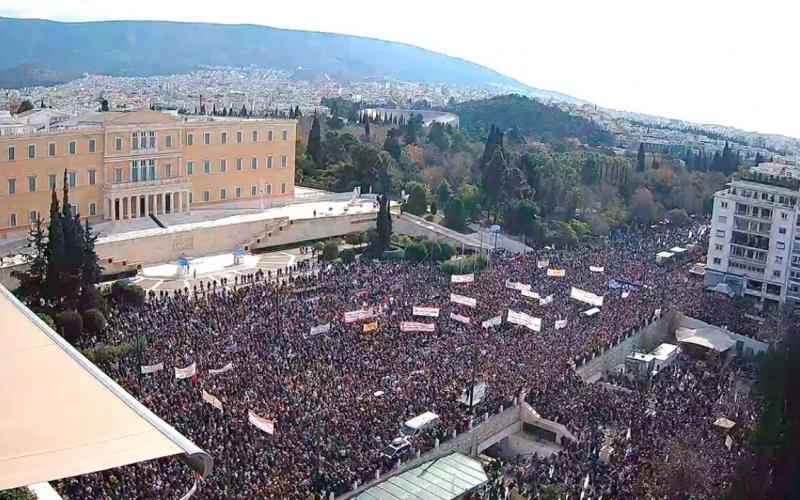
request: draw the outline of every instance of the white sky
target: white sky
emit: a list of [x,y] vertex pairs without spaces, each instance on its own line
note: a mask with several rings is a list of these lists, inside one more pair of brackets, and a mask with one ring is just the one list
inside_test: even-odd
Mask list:
[[800,137],[800,98],[798,94],[800,58],[800,1],[796,0],[431,0],[250,0],[198,1],[140,0],[0,0],[0,16],[42,18],[66,21],[118,19],[149,19],[257,24],[359,35],[403,42],[477,62],[530,85],[569,94],[606,107]]

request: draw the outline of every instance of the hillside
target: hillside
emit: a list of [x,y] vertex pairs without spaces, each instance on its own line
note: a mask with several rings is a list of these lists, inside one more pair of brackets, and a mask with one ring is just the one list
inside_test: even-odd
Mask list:
[[[113,21],[70,23],[31,19],[0,18],[0,69],[4,86],[15,87],[48,81],[56,74],[62,80],[80,77],[84,72],[115,75],[150,75],[188,72],[200,66],[257,66],[293,70],[302,69],[304,77],[328,75],[335,79],[389,78],[406,81],[468,85],[494,85],[522,91],[538,91],[483,66],[409,45],[359,37],[306,31],[287,30],[255,25],[230,25],[149,21]],[[12,70],[19,65],[36,66],[37,72]]]
[[505,131],[516,127],[524,135],[540,141],[548,141],[573,137],[586,143],[611,145],[612,137],[608,132],[595,123],[584,118],[571,115],[556,107],[520,95],[510,94],[485,100],[471,101],[458,104],[447,109],[459,115],[461,127],[470,130],[488,130],[493,122]]

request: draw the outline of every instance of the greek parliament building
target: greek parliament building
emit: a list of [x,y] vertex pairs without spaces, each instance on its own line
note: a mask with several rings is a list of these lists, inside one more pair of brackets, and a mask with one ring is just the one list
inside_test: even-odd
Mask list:
[[798,201],[800,197],[800,170],[797,166],[775,163],[762,163],[734,177],[726,188],[715,193],[706,269],[706,285],[713,286],[724,285],[723,290],[765,301],[784,302],[795,305],[800,304],[800,218],[798,214]]
[[189,211],[193,205],[206,205],[228,201],[257,200],[271,202],[293,198],[294,189],[296,121],[290,120],[222,118],[218,117],[185,117],[147,110],[137,111],[90,112],[42,130],[19,130],[7,135],[0,135],[0,239],[7,237],[9,232],[26,230],[37,217],[48,218],[52,187],[62,189],[65,169],[70,190],[70,203],[77,214],[92,219],[118,220]]

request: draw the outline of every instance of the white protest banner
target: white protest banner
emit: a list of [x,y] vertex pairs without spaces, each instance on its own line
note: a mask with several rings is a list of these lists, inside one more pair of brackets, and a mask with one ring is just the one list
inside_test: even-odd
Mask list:
[[223,403],[217,398],[204,390],[202,392],[202,399],[216,408],[221,411],[223,411]]
[[554,294],[549,295],[549,296],[542,298],[539,299],[539,305],[542,306],[552,304],[554,301]]
[[224,373],[233,369],[233,365],[231,361],[224,366],[224,367],[217,369],[213,369],[209,370],[209,374],[212,375],[216,375]]
[[589,266],[589,270],[592,272],[603,273],[604,271],[604,267],[602,266]]
[[452,319],[461,323],[468,324],[472,321],[469,317],[456,314],[451,312],[449,317]]
[[526,327],[533,331],[537,332],[541,332],[541,319],[533,317],[525,313],[514,311],[510,309],[508,311],[507,320],[509,323],[521,325]]
[[259,416],[250,409],[248,412],[248,421],[253,425],[259,429],[271,435],[274,434],[275,422],[264,418]]
[[358,310],[344,313],[344,323],[351,323],[356,322],[362,320],[369,319],[375,316],[374,311],[367,309]]
[[184,368],[175,368],[175,379],[181,379],[190,378],[196,374],[196,364],[194,361],[192,364]]
[[537,269],[541,269],[549,267],[549,263],[550,264],[549,260],[541,260],[537,261]]
[[563,269],[548,269],[547,272],[547,276],[550,277],[565,277],[566,271]]
[[627,298],[630,294],[630,291],[626,290],[622,292],[621,297],[623,299]]
[[433,307],[413,306],[413,316],[435,317],[439,317],[439,308]]
[[564,320],[556,320],[555,323],[555,330],[557,330],[562,329],[566,327],[568,323],[567,319],[562,319]]
[[164,365],[163,362],[160,363],[152,365],[141,366],[141,374],[148,374],[155,373],[164,369]]
[[401,322],[400,329],[404,332],[435,332],[435,324],[431,323],[405,322]]
[[733,444],[733,441],[730,435],[726,435],[725,444],[726,448],[730,451]]
[[451,283],[469,283],[474,282],[474,274],[467,274],[465,275],[452,275],[451,278]]
[[311,328],[310,331],[309,335],[311,336],[315,336],[324,333],[328,333],[330,330],[330,323],[326,323],[326,324],[316,326]]
[[537,299],[540,299],[540,295],[536,292],[533,292],[529,290],[521,290],[521,294],[526,297]]
[[486,320],[482,322],[482,327],[485,328],[489,328],[493,327],[498,326],[502,323],[502,316],[496,316],[496,317]]
[[477,303],[476,299],[456,294],[451,294],[450,298],[451,302],[468,306],[469,307],[475,307]]
[[506,280],[505,285],[506,288],[522,291],[525,290],[530,291],[531,289],[531,285],[529,284],[524,284],[517,282],[513,282]]
[[602,306],[604,297],[585,291],[575,287],[572,287],[570,297],[576,300],[595,306]]

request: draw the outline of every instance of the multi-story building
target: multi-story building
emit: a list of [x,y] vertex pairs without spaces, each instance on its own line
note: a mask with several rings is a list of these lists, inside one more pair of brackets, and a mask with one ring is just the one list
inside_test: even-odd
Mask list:
[[726,188],[715,193],[706,272],[706,281],[711,287],[724,282],[736,293],[762,300],[800,304],[800,220],[797,215],[800,196],[800,168],[779,163],[765,163],[751,168],[746,174],[735,176]]
[[73,210],[82,216],[97,219],[118,220],[177,212],[188,212],[192,206],[239,200],[255,199],[265,203],[292,198],[294,193],[296,121],[290,120],[183,117],[152,111],[92,112],[64,122],[47,131],[33,131],[0,137],[0,239],[16,230],[25,230],[38,216],[47,221],[52,188],[63,188],[65,170]]

